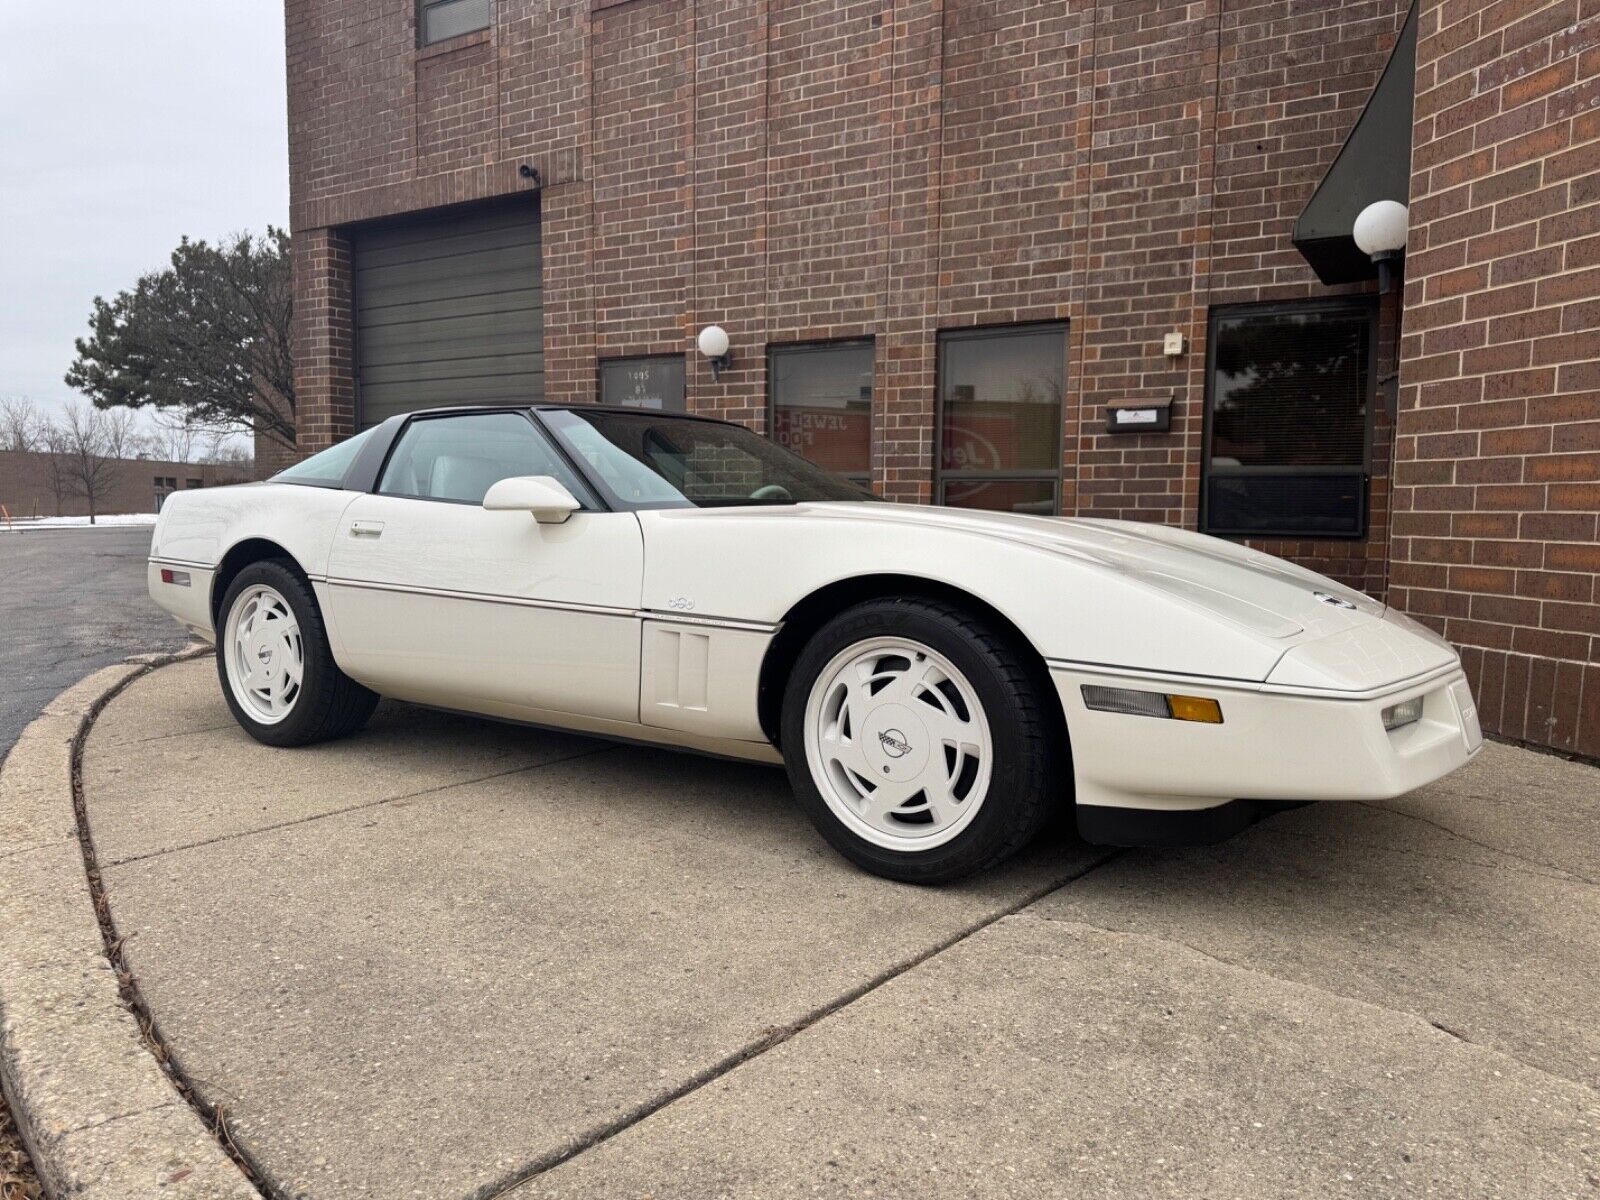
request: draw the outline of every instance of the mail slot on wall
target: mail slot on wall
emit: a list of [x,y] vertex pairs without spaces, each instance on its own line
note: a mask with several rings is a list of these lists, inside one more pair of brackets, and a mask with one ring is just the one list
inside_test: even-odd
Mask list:
[[1165,432],[1170,430],[1171,397],[1151,400],[1116,400],[1108,403],[1106,414],[1106,429],[1107,433],[1128,434]]

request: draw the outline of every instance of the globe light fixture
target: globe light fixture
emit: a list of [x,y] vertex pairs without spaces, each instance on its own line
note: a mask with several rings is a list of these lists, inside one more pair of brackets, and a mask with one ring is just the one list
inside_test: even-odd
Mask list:
[[1357,247],[1377,265],[1380,294],[1387,293],[1390,289],[1393,274],[1403,259],[1408,233],[1408,206],[1388,199],[1374,202],[1365,207],[1355,219],[1352,234]]
[[700,353],[708,359],[715,379],[719,379],[721,370],[728,368],[731,364],[730,339],[726,331],[719,325],[712,324],[703,328],[698,335],[697,344]]

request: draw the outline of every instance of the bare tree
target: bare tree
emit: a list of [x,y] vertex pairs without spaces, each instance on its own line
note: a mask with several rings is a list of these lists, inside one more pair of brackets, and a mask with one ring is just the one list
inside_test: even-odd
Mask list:
[[126,408],[113,408],[100,411],[101,439],[103,456],[113,459],[135,458],[144,439],[137,429],[136,415],[133,410]]
[[39,448],[45,452],[45,478],[55,500],[55,516],[62,517],[66,499],[74,494],[69,467],[68,442],[65,432],[59,425],[48,421],[42,421],[39,428]]
[[115,435],[108,430],[107,414],[98,408],[73,404],[67,407],[59,428],[62,440],[59,454],[71,493],[86,500],[90,522],[95,525],[100,501],[111,485],[117,469],[116,459],[108,452],[114,436],[126,437],[126,429]]
[[41,448],[41,440],[46,422],[31,399],[18,395],[0,396],[0,449],[16,451],[31,451]]
[[185,463],[193,461],[200,444],[203,431],[189,410],[181,408],[158,409],[154,415],[154,429],[150,436],[150,441],[155,457],[168,461]]
[[212,437],[207,448],[201,456],[200,461],[209,464],[226,466],[247,470],[253,466],[254,458],[249,446],[241,442],[237,435],[221,434]]

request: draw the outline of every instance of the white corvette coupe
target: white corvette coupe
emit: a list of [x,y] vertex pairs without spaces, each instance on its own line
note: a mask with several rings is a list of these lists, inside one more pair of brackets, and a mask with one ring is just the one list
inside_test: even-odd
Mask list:
[[148,567],[151,596],[198,636],[215,641],[222,692],[241,727],[264,743],[292,747],[360,729],[381,695],[435,707],[784,765],[802,805],[832,845],[866,870],[916,883],[948,881],[1003,861],[1069,803],[1086,839],[1122,845],[1217,839],[1247,823],[1262,801],[1390,798],[1461,767],[1481,746],[1479,723],[1457,654],[1440,638],[1380,603],[1305,569],[1234,544],[1166,527],[886,504],[735,424],[625,408],[528,406],[439,410],[396,417],[261,483],[173,494],[161,510]]

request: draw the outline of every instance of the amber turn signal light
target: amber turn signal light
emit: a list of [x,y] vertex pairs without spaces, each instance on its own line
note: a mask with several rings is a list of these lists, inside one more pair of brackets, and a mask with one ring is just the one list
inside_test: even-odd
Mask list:
[[1220,704],[1214,699],[1180,695],[1168,695],[1167,699],[1172,719],[1186,721],[1217,724],[1224,723]]

